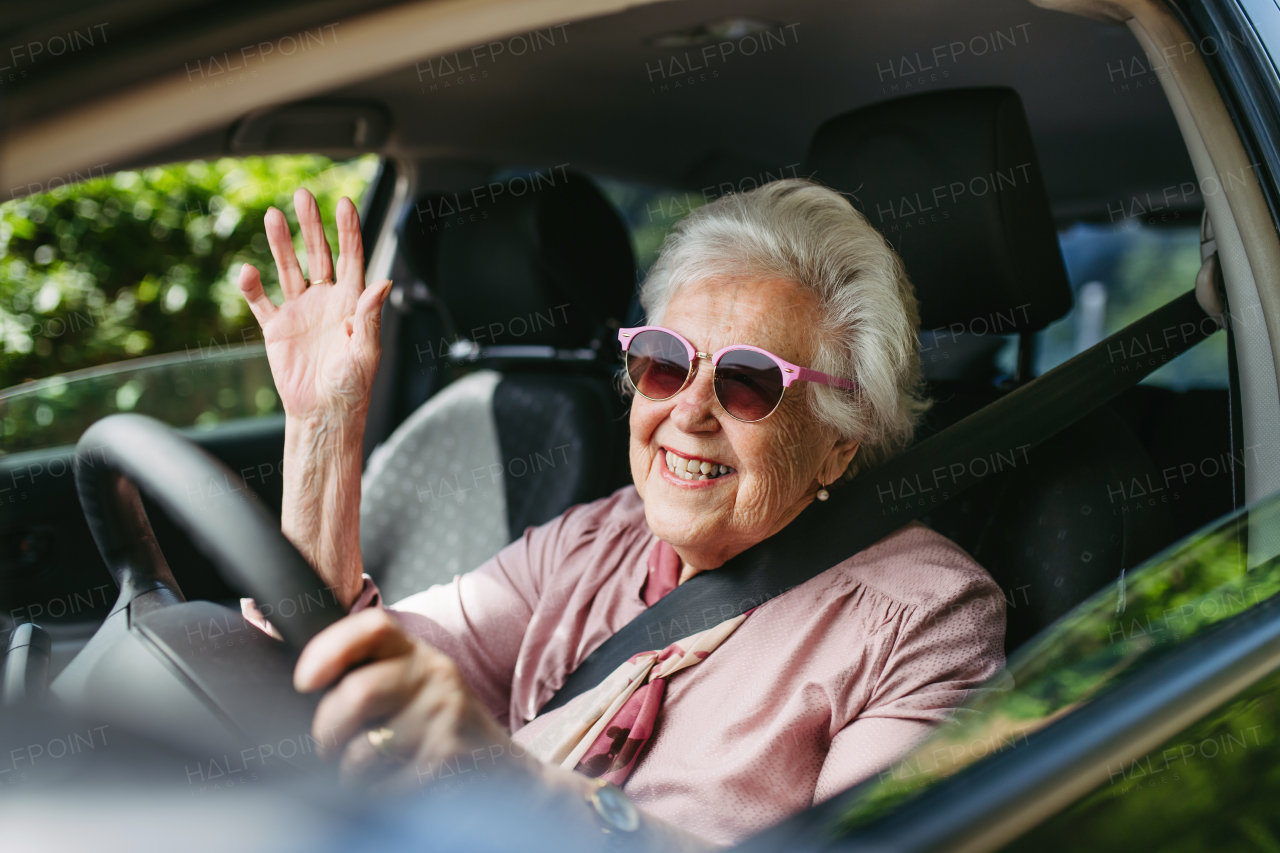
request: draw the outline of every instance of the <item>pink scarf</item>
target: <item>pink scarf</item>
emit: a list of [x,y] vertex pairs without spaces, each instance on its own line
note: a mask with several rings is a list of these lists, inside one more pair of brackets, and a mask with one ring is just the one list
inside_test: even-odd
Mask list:
[[[543,761],[622,785],[635,765],[645,744],[653,735],[668,679],[676,672],[702,662],[750,615],[749,611],[663,648],[635,655],[609,675],[601,684],[566,704],[557,719],[528,746],[529,752]],[[660,539],[648,558],[649,573],[642,596],[649,607],[677,586],[681,562],[673,547]]]

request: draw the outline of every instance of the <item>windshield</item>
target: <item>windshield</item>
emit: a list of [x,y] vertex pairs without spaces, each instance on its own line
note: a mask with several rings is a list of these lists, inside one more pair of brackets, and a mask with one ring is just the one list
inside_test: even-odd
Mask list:
[[1267,533],[1280,529],[1280,494],[1232,515],[1182,540],[1104,588],[1012,656],[1006,669],[1011,680],[1000,678],[975,694],[955,718],[909,755],[850,792],[831,829],[837,837],[878,820],[939,781],[986,756],[1025,745],[1028,735],[1078,708],[1164,654],[1280,591],[1280,564]]

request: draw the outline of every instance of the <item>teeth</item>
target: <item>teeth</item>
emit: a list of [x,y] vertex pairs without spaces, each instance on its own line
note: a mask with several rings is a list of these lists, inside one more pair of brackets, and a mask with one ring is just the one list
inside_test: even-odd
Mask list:
[[669,470],[683,479],[690,480],[704,480],[713,479],[731,472],[733,469],[728,466],[708,461],[686,459],[677,455],[670,451],[665,451],[665,461]]

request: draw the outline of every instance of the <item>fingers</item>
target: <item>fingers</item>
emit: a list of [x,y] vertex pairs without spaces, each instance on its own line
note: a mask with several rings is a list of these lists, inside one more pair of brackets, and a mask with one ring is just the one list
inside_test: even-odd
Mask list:
[[331,253],[324,231],[322,219],[314,196],[304,188],[299,188],[294,195],[295,212],[297,216],[307,253],[309,278],[313,282],[334,281],[334,274]]
[[338,201],[336,215],[339,240],[339,255],[337,265],[337,283],[354,286],[358,290],[364,290],[364,259],[359,217],[354,204],[345,196]]
[[[385,768],[389,765],[401,765],[415,761],[424,747],[424,734],[430,726],[432,717],[428,708],[430,688],[419,691],[398,708],[396,713],[385,720],[384,739],[376,748],[365,731],[376,728],[372,721],[350,740],[341,754],[340,770],[345,779],[374,776],[371,770]],[[447,736],[439,742],[446,743],[453,740]]]
[[269,245],[276,264],[281,287],[286,299],[298,298],[304,291],[306,287],[303,275],[293,246],[292,237],[284,214],[274,206],[267,210],[264,220],[264,225]]
[[241,613],[244,620],[254,625],[268,635],[279,640],[283,640],[282,636],[272,623],[267,620],[253,598],[240,598]]
[[253,265],[246,263],[242,265],[239,277],[239,287],[260,326],[265,326],[278,309],[265,294],[259,272]]
[[[354,738],[359,739],[364,731],[380,721],[396,715],[411,702],[421,687],[424,678],[418,658],[411,652],[366,665],[347,674],[320,702],[313,720],[313,736],[318,738],[318,733],[326,733],[326,754],[332,749],[339,750]],[[366,736],[365,745],[372,747]]]
[[319,633],[303,649],[294,671],[294,686],[301,692],[310,692],[327,686],[335,681],[345,672],[358,664],[371,660],[378,660],[407,653],[413,648],[413,640],[407,635],[393,616],[382,609],[370,609],[342,619]]
[[[359,717],[358,729],[346,726],[338,730],[351,739],[342,754],[342,769],[345,776],[362,776],[375,766],[425,760],[466,751],[478,742],[499,743],[506,740],[505,733],[496,729],[478,734],[471,718],[485,716],[471,707],[473,701],[455,664],[444,655],[431,649],[419,647],[414,654],[397,660],[414,660],[393,676],[400,679],[400,690],[370,680],[354,686],[366,692],[346,699],[350,704],[344,708],[350,715],[355,708],[368,712]],[[382,728],[380,745],[374,746],[366,731]],[[334,693],[345,688],[354,673],[346,677]],[[364,667],[360,673],[389,662]],[[317,711],[317,727],[322,725]]]

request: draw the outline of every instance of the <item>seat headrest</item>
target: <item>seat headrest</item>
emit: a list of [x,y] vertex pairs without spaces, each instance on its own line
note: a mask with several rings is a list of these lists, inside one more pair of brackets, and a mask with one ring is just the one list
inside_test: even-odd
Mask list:
[[496,180],[477,192],[428,193],[406,208],[400,223],[400,248],[409,266],[448,310],[456,334],[484,346],[529,345],[570,349],[586,347],[604,331],[621,326],[637,282],[628,230],[605,197],[588,178],[560,168],[530,176]]
[[1039,331],[1071,310],[1072,294],[1057,239],[1057,234],[1025,113],[1016,91],[1006,88],[971,88],[918,95],[875,104],[828,120],[816,133],[805,160],[804,173],[844,194],[896,248],[917,291],[923,330],[961,326],[968,332],[1010,334]]

